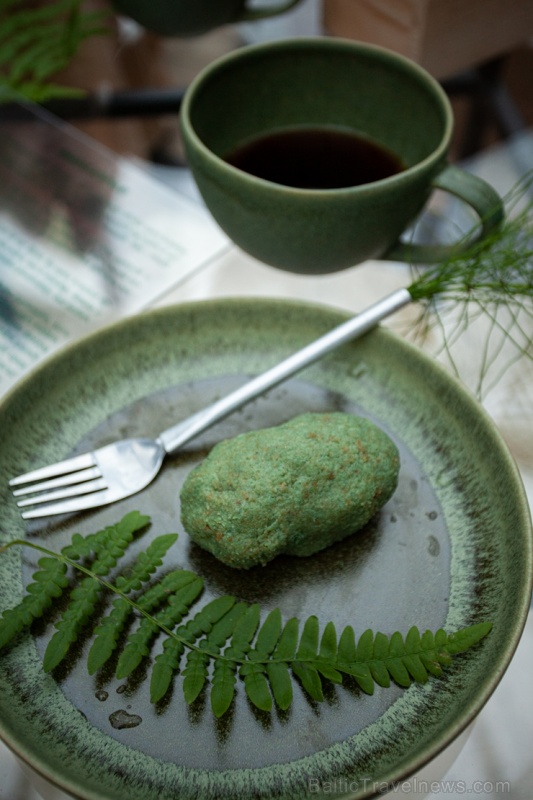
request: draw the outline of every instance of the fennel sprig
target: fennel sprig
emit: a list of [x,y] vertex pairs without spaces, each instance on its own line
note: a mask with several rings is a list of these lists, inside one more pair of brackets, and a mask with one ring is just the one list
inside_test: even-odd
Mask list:
[[480,398],[487,394],[510,367],[521,358],[533,360],[533,202],[530,198],[533,185],[533,173],[519,181],[505,199],[506,217],[502,225],[486,240],[471,245],[463,254],[455,255],[445,262],[425,267],[412,269],[413,281],[408,290],[418,307],[418,315],[409,333],[415,341],[422,342],[432,334],[440,340],[436,355],[445,355],[449,364],[459,376],[463,377],[455,355],[457,346],[464,342],[463,336],[468,332],[476,334],[475,347],[469,347],[468,371],[473,374],[477,362],[478,375],[475,390]]

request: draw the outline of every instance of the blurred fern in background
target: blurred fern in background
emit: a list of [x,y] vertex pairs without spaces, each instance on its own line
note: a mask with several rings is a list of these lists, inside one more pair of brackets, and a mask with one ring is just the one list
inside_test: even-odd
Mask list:
[[53,98],[80,95],[84,91],[71,87],[62,86],[54,80],[56,75],[67,66],[84,40],[92,36],[106,34],[107,12],[83,10],[83,0],[46,0],[39,2],[35,0],[0,0],[0,103],[23,99],[41,103]]

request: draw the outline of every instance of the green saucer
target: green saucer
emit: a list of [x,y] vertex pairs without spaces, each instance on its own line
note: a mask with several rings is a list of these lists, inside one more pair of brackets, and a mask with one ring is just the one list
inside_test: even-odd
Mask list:
[[[66,668],[45,676],[41,658],[51,630],[39,625],[0,655],[0,735],[12,750],[41,775],[74,796],[88,800],[304,800],[308,798],[371,797],[389,783],[413,775],[451,743],[472,721],[498,684],[517,646],[530,603],[532,567],[531,519],[519,474],[493,423],[468,393],[425,355],[383,329],[342,348],[211,429],[167,461],[156,481],[140,494],[119,503],[79,515],[24,523],[6,484],[8,477],[118,438],[134,435],[153,436],[337,325],[346,315],[320,306],[280,301],[242,299],[194,303],[150,312],[105,329],[61,352],[19,384],[0,406],[1,538],[29,536],[59,550],[76,530],[86,535],[120,519],[130,509],[151,515],[152,525],[132,547],[132,554],[160,533],[179,532],[179,540],[166,557],[165,570],[179,566],[194,570],[205,580],[205,600],[227,593],[261,605],[263,615],[278,606],[284,618],[317,614],[322,624],[333,619],[338,630],[350,623],[358,634],[368,627],[389,634],[412,627],[452,630],[482,621],[493,621],[493,630],[479,645],[456,658],[443,677],[403,690],[395,686],[367,696],[351,685],[328,687],[324,703],[314,703],[298,687],[290,711],[258,712],[249,704],[241,686],[231,711],[217,722],[204,696],[189,708],[184,702],[178,678],[172,695],[156,707],[149,702],[148,681],[121,682],[108,675],[89,676],[85,662],[89,641],[81,640]],[[186,475],[215,442],[245,430],[277,424],[303,412],[335,409],[369,416],[396,441],[402,458],[398,491],[364,531],[310,558],[280,557],[265,567],[241,573],[228,568],[190,542],[179,521],[179,492]],[[12,548],[0,558],[0,610],[18,603],[37,559],[29,549]]]

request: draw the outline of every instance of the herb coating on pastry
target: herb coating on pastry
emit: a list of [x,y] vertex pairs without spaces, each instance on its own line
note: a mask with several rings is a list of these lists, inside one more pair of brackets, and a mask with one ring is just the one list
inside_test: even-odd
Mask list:
[[391,497],[396,488],[399,470],[399,455],[396,446],[385,432],[368,419],[341,412],[328,413],[306,413],[276,427],[247,432],[217,444],[204,461],[188,474],[181,493],[181,516],[184,527],[192,540],[227,565],[242,569],[265,564],[282,553],[300,556],[309,556],[354,533],[363,527]]

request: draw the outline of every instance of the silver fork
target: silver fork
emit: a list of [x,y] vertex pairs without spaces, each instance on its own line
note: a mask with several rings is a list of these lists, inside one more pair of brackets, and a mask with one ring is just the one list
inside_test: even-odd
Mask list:
[[95,450],[21,475],[10,480],[14,496],[24,497],[16,503],[21,508],[30,508],[22,513],[22,517],[27,519],[75,512],[115,502],[138,492],[147,486],[157,474],[165,457],[175,452],[186,443],[217,422],[339,346],[364,334],[383,319],[411,302],[412,298],[407,289],[399,289],[356,315],[218,401],[176,425],[164,431],[155,440],[144,438],[122,440]]

